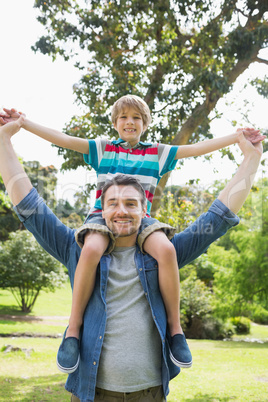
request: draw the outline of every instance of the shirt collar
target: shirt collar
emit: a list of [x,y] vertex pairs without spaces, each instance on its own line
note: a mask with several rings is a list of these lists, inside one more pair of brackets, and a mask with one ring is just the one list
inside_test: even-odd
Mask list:
[[113,139],[112,144],[117,145],[124,143],[127,147],[128,146],[132,148],[135,148],[139,146],[146,147],[148,147],[152,145],[151,143],[144,142],[140,141],[133,147],[131,147],[129,143],[120,138],[116,140],[114,140]]

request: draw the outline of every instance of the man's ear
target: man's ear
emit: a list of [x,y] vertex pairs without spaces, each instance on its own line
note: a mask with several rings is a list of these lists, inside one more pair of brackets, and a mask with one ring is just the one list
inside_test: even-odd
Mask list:
[[103,209],[102,212],[102,218],[105,219],[105,215]]
[[142,217],[143,219],[146,215],[147,210],[147,206],[145,206],[142,211]]

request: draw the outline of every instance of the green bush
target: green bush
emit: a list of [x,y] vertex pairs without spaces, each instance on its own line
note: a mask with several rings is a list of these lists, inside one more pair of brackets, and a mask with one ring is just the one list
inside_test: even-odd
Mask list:
[[230,338],[235,332],[233,325],[229,322],[225,322],[220,319],[212,316],[208,316],[200,318],[195,317],[190,328],[188,328],[184,331],[187,338],[196,339],[201,339],[220,340]]
[[250,332],[250,328],[251,324],[249,319],[245,317],[232,317],[230,320],[231,323],[234,327],[236,335],[237,334],[249,334]]
[[252,321],[259,324],[267,325],[268,323],[268,311],[260,305],[254,305],[254,306],[250,312],[249,316]]

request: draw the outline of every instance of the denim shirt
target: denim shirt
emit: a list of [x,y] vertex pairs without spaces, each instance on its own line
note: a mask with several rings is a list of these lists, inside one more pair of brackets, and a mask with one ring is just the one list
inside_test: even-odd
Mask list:
[[[82,402],[94,400],[96,382],[98,367],[105,330],[107,313],[106,298],[107,281],[109,270],[110,256],[106,255],[101,258],[97,271],[95,288],[85,311],[80,346],[80,363],[78,369],[73,373],[69,375],[65,386],[67,390],[77,396]],[[28,195],[14,208],[21,221],[45,250],[67,267],[72,288],[73,284],[75,271],[81,250],[75,240],[75,230],[68,228],[58,219],[46,205],[35,189],[32,189]],[[222,202],[216,199],[206,214],[202,214],[195,222],[182,232],[175,235],[171,241],[176,249],[179,268],[189,263],[206,251],[209,245],[225,233],[229,228],[238,224],[239,218],[226,207]],[[170,361],[165,339],[166,335],[166,314],[158,283],[158,266],[156,261],[148,254],[143,255],[137,245],[135,257],[137,271],[156,326],[162,342],[162,383],[165,396],[169,393],[169,381],[180,373],[180,369]]]

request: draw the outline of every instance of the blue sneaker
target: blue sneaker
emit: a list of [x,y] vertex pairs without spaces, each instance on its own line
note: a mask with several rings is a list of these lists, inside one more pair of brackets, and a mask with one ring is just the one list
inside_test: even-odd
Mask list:
[[172,362],[177,366],[183,368],[190,368],[192,365],[192,356],[184,335],[185,334],[177,334],[172,337],[168,334],[167,337],[169,349],[169,355]]
[[58,369],[64,373],[65,373],[69,374],[74,372],[78,367],[80,359],[79,345],[79,341],[76,337],[71,337],[65,338],[66,332],[68,328],[69,327],[67,327],[64,333],[61,345],[60,346],[57,355],[57,363]]

